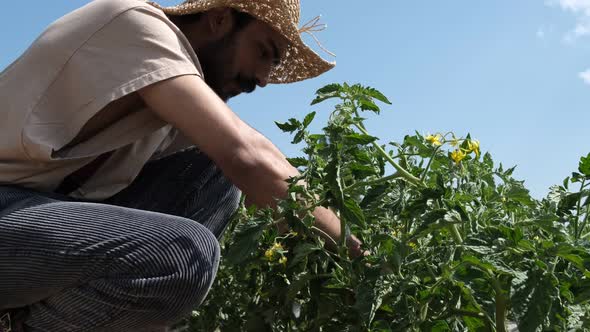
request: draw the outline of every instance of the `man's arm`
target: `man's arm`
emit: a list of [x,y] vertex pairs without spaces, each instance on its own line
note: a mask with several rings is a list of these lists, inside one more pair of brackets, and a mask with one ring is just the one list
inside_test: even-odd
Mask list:
[[[146,103],[160,118],[178,128],[185,136],[214,161],[228,179],[245,193],[248,202],[261,207],[266,206],[275,207],[275,198],[286,197],[288,186],[286,179],[298,175],[298,171],[288,162],[283,154],[266,138],[241,120],[207,85],[202,79],[196,76],[187,75],[166,80],[141,89],[139,93]],[[340,221],[329,209],[318,208],[313,213],[316,218],[316,225],[336,241],[340,238]]]

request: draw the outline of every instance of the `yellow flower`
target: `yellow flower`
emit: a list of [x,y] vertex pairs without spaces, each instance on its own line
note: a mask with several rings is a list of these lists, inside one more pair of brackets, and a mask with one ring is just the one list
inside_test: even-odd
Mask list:
[[480,145],[479,141],[475,140],[471,140],[468,142],[468,146],[469,152],[473,152],[475,153],[477,158],[479,158],[480,152]]
[[279,263],[284,264],[286,264],[287,260],[287,257],[283,256],[284,257],[280,258]]
[[440,141],[442,137],[438,134],[435,135],[429,135],[425,137],[426,141],[427,141],[432,144],[436,146],[439,146],[443,144]]
[[450,144],[452,147],[459,148],[459,147],[461,143],[460,139],[454,138],[450,141]]
[[283,246],[279,243],[276,243],[276,241],[271,249],[275,251],[280,251],[284,250]]
[[459,149],[457,149],[451,153],[451,157],[457,164],[464,159],[467,155],[465,152]]
[[416,249],[417,246],[415,242],[409,242],[408,245],[410,248],[415,249]]
[[267,260],[272,261],[274,258],[274,252],[275,254],[274,250],[270,249],[269,249],[265,251],[265,256]]

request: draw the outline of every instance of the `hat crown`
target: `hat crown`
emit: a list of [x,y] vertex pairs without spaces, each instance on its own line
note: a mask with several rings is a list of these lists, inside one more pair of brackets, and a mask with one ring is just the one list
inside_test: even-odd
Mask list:
[[[302,33],[312,34],[323,29],[322,25],[318,23],[319,16],[300,27],[300,0],[186,0],[177,6],[164,7],[152,0],[140,0],[145,1],[159,9],[168,15],[187,15],[202,12],[221,7],[229,7],[249,14],[262,21],[267,23],[288,41],[281,63],[273,67],[270,74],[269,83],[291,83],[318,76],[334,67],[335,63],[326,61],[305,44],[301,38]],[[322,46],[318,41],[319,46],[324,50]]]
[[292,18],[294,23],[297,25],[299,24],[300,16],[300,1],[298,0],[284,0],[284,1],[289,12],[289,14]]
[[[299,24],[300,16],[300,0],[248,0],[245,2],[257,2],[261,4],[269,5],[272,7],[282,7],[287,10],[287,13],[294,24],[297,25]],[[232,5],[237,3],[244,2],[244,0],[219,0],[215,1],[209,0],[186,0],[180,5],[182,6],[199,5],[203,5],[209,3],[216,3],[220,6],[224,6],[233,7]]]

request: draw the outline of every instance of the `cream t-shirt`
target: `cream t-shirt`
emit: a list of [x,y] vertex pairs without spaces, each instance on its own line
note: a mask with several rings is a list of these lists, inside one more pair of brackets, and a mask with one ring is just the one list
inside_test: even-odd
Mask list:
[[104,152],[115,151],[88,181],[69,195],[76,198],[99,200],[108,198],[126,187],[133,181],[145,163],[170,145],[177,133],[176,129],[160,119],[145,106],[128,108],[120,119],[105,128],[101,128],[89,138],[74,145],[69,144],[92,117],[115,101],[151,84],[180,75],[203,75],[197,56],[184,35],[160,10],[142,0],[96,0],[66,15],[50,25],[21,56],[0,74],[0,184],[12,184],[44,191],[53,191],[67,175],[86,165]]

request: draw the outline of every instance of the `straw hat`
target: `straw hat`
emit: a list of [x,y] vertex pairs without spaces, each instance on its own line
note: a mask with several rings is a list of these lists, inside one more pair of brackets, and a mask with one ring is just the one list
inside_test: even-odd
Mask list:
[[147,2],[170,15],[184,15],[197,13],[220,7],[229,7],[249,14],[258,19],[267,23],[285,37],[289,42],[285,54],[280,64],[274,67],[271,71],[268,83],[291,83],[315,77],[335,67],[335,62],[329,62],[323,59],[303,42],[300,35],[307,32],[317,41],[312,32],[322,31],[325,26],[318,24],[319,16],[312,20],[301,28],[298,28],[300,12],[300,0],[186,0],[180,5],[168,7],[164,7],[154,2]]

